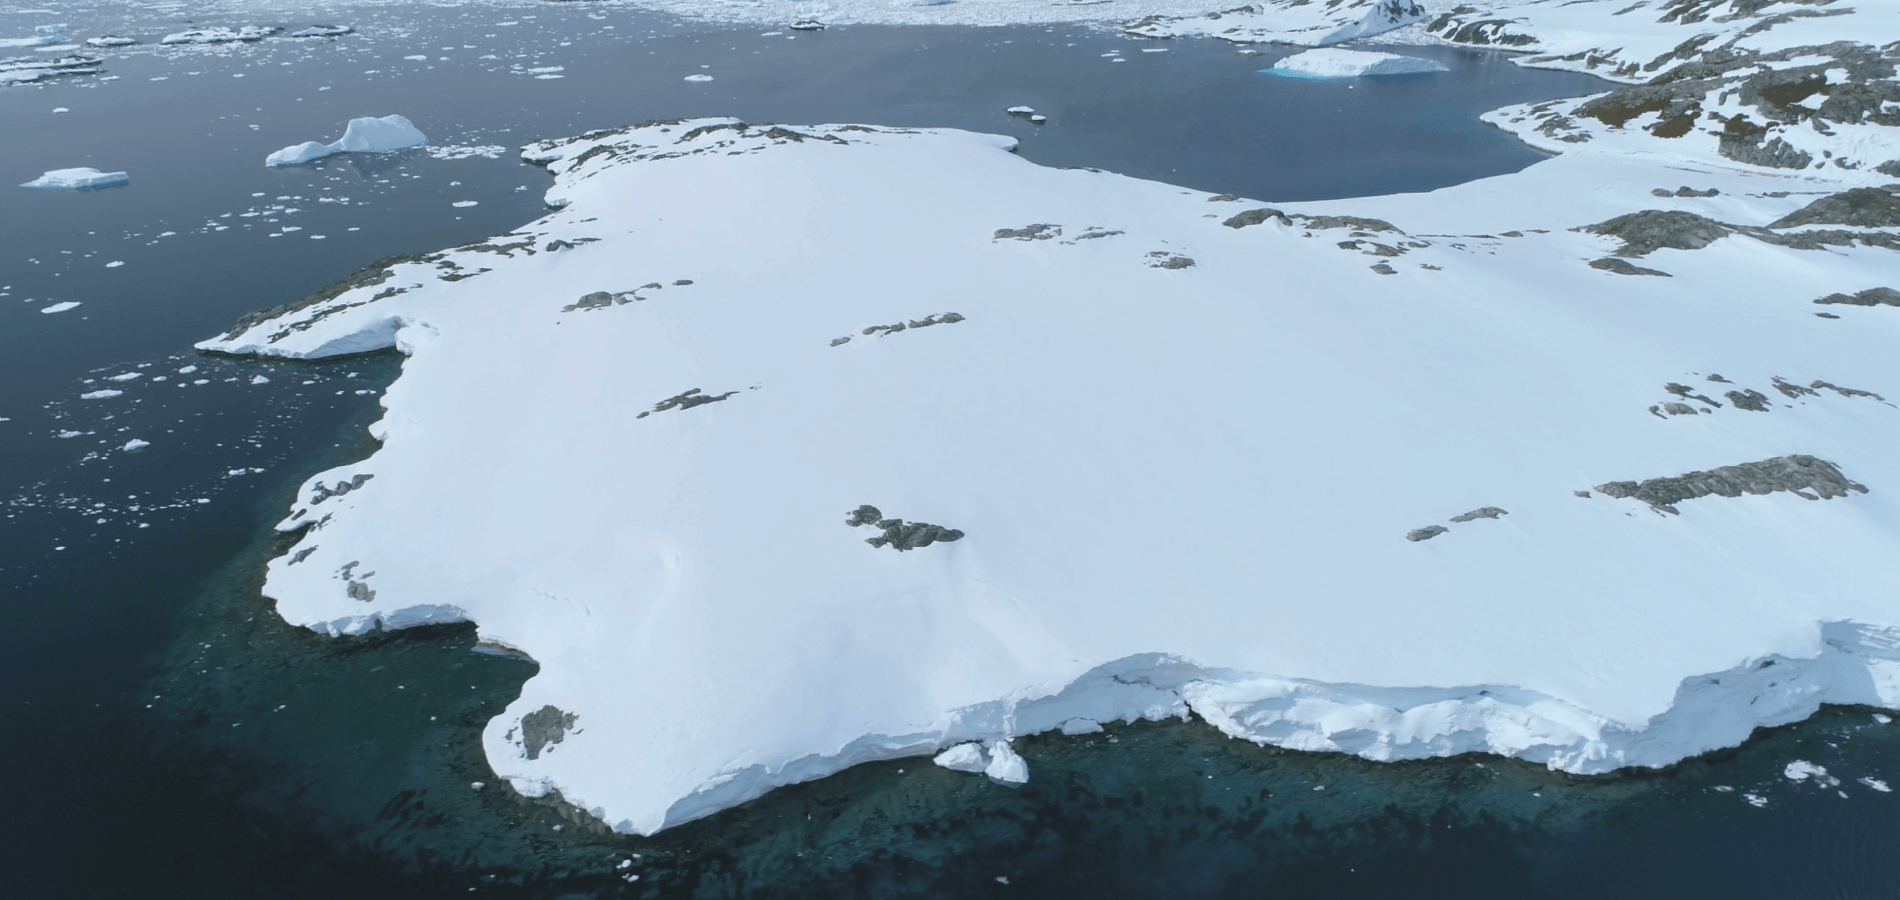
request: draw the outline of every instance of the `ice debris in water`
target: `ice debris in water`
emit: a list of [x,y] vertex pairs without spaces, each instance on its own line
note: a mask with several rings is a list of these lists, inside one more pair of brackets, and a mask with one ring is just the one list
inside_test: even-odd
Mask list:
[[988,762],[979,743],[963,743],[952,747],[937,755],[932,762],[949,770],[973,773],[981,773],[987,768]]
[[47,171],[39,178],[21,184],[20,187],[43,189],[90,189],[122,185],[130,182],[127,172],[105,172],[89,167],[77,167]]
[[1840,784],[1837,779],[1828,774],[1826,768],[1803,760],[1794,760],[1786,765],[1783,775],[1791,781],[1802,782],[1812,779],[1818,784],[1825,786],[1834,786]]
[[1007,739],[999,739],[990,744],[990,761],[984,771],[987,776],[996,781],[1011,784],[1024,784],[1030,779],[1027,764],[1013,749]]
[[1870,777],[1860,777],[1858,782],[1876,791],[1886,793],[1892,790],[1890,786],[1883,780]]
[[41,309],[40,312],[44,314],[54,314],[70,310],[80,305],[80,301],[64,301],[55,303]]
[[689,82],[710,82],[714,80],[713,76],[701,73],[687,76],[682,80]]
[[137,452],[150,446],[150,442],[140,439],[134,439],[127,442],[121,449],[125,452]]
[[304,164],[333,154],[351,152],[384,153],[421,146],[427,142],[426,137],[406,118],[400,115],[351,118],[341,139],[329,144],[310,141],[284,148],[269,155],[266,161],[267,166],[290,166]]

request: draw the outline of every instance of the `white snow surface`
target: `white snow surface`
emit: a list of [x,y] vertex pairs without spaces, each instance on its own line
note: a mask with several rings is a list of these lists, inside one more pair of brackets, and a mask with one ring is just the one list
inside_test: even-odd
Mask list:
[[1276,62],[1271,68],[1311,77],[1332,78],[1440,72],[1447,71],[1447,67],[1438,61],[1387,53],[1328,48],[1316,48],[1286,57]]
[[[1801,250],[1767,225],[1833,193],[1892,182],[1872,165],[1900,157],[1892,128],[1870,124],[1797,138],[1847,164],[1776,170],[1721,157],[1712,133],[1662,139],[1633,122],[1546,128],[1580,100],[1493,112],[1486,120],[1562,155],[1517,173],[1427,193],[1265,207],[1102,172],[1040,168],[1010,154],[1010,139],[948,130],[831,126],[772,128],[716,119],[605,131],[525,148],[555,173],[550,215],[517,232],[390,267],[381,281],[199,344],[207,350],[312,359],[393,347],[408,356],[367,459],[314,476],[281,528],[302,538],[269,568],[265,589],[287,620],[331,635],[461,620],[541,666],[483,736],[489,763],[519,790],[560,794],[622,831],[649,833],[866,760],[944,753],[992,768],[1012,737],[1116,721],[1198,715],[1233,737],[1388,760],[1486,750],[1581,773],[1667,764],[1840,702],[1900,709],[1900,408],[1899,318],[1891,306],[1814,305],[1815,298],[1894,284],[1893,227],[1853,227],[1861,239]],[[1668,512],[1598,488],[1796,455],[1823,460],[1855,485],[1829,500],[1785,490],[1681,500]],[[1613,258],[1620,240],[1575,230],[1640,210],[1689,211],[1736,228],[1704,246]],[[843,522],[861,504],[964,534],[905,552],[866,544],[878,526]],[[1862,39],[1846,15],[1783,23],[1751,35]],[[522,720],[549,707],[575,717],[563,740],[530,748]],[[1608,258],[1669,275],[1621,275],[1587,265]],[[1615,4],[1581,4],[1615,29]],[[1683,183],[1711,196],[1651,193]]]
[[266,160],[266,166],[290,166],[303,164],[338,153],[353,152],[382,153],[418,147],[427,143],[426,137],[403,115],[390,115],[381,117],[360,117],[349,120],[344,134],[338,141],[326,144],[310,141],[284,148],[269,155]]
[[114,186],[129,183],[129,175],[125,172],[105,172],[89,167],[76,167],[49,171],[37,178],[19,185],[26,188],[73,190]]

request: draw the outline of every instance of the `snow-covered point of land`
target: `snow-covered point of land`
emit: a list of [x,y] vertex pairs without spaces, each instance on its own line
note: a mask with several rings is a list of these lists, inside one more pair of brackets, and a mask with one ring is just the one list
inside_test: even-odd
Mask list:
[[391,152],[422,146],[427,143],[426,137],[403,115],[390,115],[381,117],[360,117],[349,120],[343,137],[329,144],[310,141],[284,148],[269,155],[266,160],[266,166],[289,166],[300,165],[338,153],[354,152],[373,153]]
[[1487,750],[1581,773],[1666,764],[1838,702],[1900,707],[1900,458],[1900,375],[1891,287],[1900,220],[1871,168],[1776,169],[1639,131],[1642,147],[1586,140],[1523,172],[1428,193],[1295,205],[1236,202],[1103,172],[1039,168],[1011,154],[1009,139],[953,131],[698,120],[593,133],[524,150],[555,174],[550,215],[515,233],[356,275],[352,289],[251,318],[203,349],[310,359],[393,347],[408,355],[367,460],[315,476],[281,527],[303,535],[270,569],[265,590],[288,620],[330,634],[472,619],[485,642],[533,657],[541,668],[483,735],[490,764],[519,789],[553,791],[624,831],[651,832],[865,760],[938,753],[980,741],[985,772],[1011,737],[1194,714],[1245,740],[1387,760]]
[[115,186],[129,183],[129,177],[126,172],[105,172],[89,167],[76,167],[49,171],[35,179],[21,184],[25,188],[73,190]]
[[1340,78],[1366,76],[1430,73],[1447,71],[1447,66],[1434,60],[1377,52],[1349,50],[1337,48],[1316,48],[1286,57],[1274,63],[1271,69],[1282,73],[1315,78]]
[[1412,0],[1357,0],[1320,4],[1304,0],[1266,0],[1248,5],[1200,14],[1167,12],[1153,15],[1125,25],[1127,34],[1152,38],[1210,36],[1240,42],[1269,42],[1322,47],[1371,37],[1428,20],[1427,8]]

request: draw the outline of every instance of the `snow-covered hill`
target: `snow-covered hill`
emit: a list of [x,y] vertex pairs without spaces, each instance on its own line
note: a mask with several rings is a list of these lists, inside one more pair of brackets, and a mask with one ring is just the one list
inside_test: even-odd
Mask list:
[[[369,460],[313,477],[282,529],[307,529],[265,585],[287,619],[331,634],[469,618],[488,641],[532,655],[541,670],[484,736],[491,765],[529,794],[554,789],[624,831],[650,832],[858,762],[1124,718],[1197,714],[1245,740],[1391,759],[1487,749],[1578,772],[1673,762],[1838,701],[1900,706],[1900,322],[1900,200],[1891,193],[1893,57],[1866,45],[1824,43],[1711,52],[1605,97],[1500,111],[1491,120],[1563,154],[1520,173],[1423,194],[1292,205],[1213,196],[1101,172],[1039,168],[1009,153],[1006,139],[960,132],[855,126],[775,127],[712,119],[640,126],[526,147],[557,175],[548,218],[485,243],[376,265],[303,304],[253,315],[204,349],[310,358],[396,346],[408,355]],[[1787,62],[1805,93],[1761,85]]]

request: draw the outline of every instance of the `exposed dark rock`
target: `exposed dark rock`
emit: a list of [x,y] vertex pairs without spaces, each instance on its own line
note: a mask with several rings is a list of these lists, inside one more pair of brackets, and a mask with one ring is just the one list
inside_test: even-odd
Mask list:
[[1098,239],[1125,234],[1120,230],[1108,230],[1092,229],[1078,236],[1074,240]]
[[1592,268],[1622,275],[1642,275],[1670,277],[1669,273],[1654,269],[1634,265],[1625,260],[1611,257],[1591,261],[1588,265]]
[[1791,455],[1670,477],[1648,479],[1642,482],[1622,481],[1597,485],[1596,490],[1611,497],[1639,499],[1662,512],[1678,513],[1675,504],[1688,500],[1714,495],[1733,498],[1745,494],[1762,495],[1778,491],[1792,492],[1807,499],[1829,499],[1847,496],[1850,491],[1866,494],[1867,488],[1846,478],[1834,464],[1808,455]]
[[1261,208],[1244,211],[1229,218],[1222,223],[1227,227],[1238,229],[1253,225],[1261,224],[1271,218],[1279,220],[1282,224],[1291,226],[1292,222],[1284,213],[1276,209],[1263,207]]
[[584,295],[577,301],[562,308],[563,312],[601,308],[613,305],[615,300],[614,294],[602,290]]
[[1814,300],[1814,304],[1831,305],[1837,304],[1873,307],[1877,305],[1900,306],[1900,291],[1885,287],[1874,287],[1849,295],[1841,293],[1836,293]]
[[311,505],[319,504],[332,497],[344,495],[359,488],[375,475],[367,473],[362,473],[356,475],[348,481],[337,481],[334,486],[327,486],[319,482],[315,485],[310,502]]
[[1406,534],[1406,540],[1414,542],[1426,540],[1448,532],[1448,528],[1438,525],[1432,525],[1412,530]]
[[1146,264],[1150,267],[1173,270],[1183,269],[1195,266],[1195,261],[1190,258],[1173,254],[1166,251],[1149,252]]
[[1388,275],[1396,274],[1396,269],[1389,264],[1385,263],[1377,263],[1368,268],[1377,274]]
[[1669,415],[1696,415],[1697,411],[1689,405],[1684,403],[1671,401],[1661,405],[1662,410]]
[[1745,389],[1740,391],[1728,391],[1725,395],[1736,408],[1750,411],[1769,412],[1770,408],[1766,396],[1752,389]]
[[1788,382],[1776,376],[1772,381],[1774,388],[1790,399],[1794,399],[1804,396],[1818,396],[1818,392],[1811,388]]
[[704,395],[699,388],[694,388],[660,402],[649,412],[641,412],[635,418],[645,418],[652,412],[660,412],[677,408],[683,410],[724,400],[738,393],[738,391],[730,391],[720,395]]
[[1231,194],[1217,194],[1206,199],[1210,202],[1234,202],[1241,199],[1239,196]]
[[1347,228],[1370,232],[1386,232],[1403,233],[1400,229],[1388,222],[1378,219],[1350,216],[1314,216],[1298,215],[1305,227],[1317,230],[1340,228]]
[[1588,233],[1616,237],[1624,242],[1614,255],[1624,257],[1641,257],[1662,248],[1689,250],[1700,249],[1731,233],[1730,227],[1705,217],[1684,211],[1645,210],[1620,216],[1578,229]]
[[898,518],[883,518],[881,511],[870,505],[862,505],[849,514],[845,524],[851,527],[872,525],[882,531],[881,535],[865,540],[874,547],[890,546],[900,552],[927,546],[937,542],[950,542],[958,540],[965,536],[963,531],[920,522],[907,523]]
[[1884,402],[1884,397],[1873,392],[1839,386],[1820,380],[1811,382],[1811,388],[1831,390],[1844,397],[1866,396]]
[[1509,513],[1505,510],[1497,507],[1485,506],[1451,518],[1450,521],[1454,523],[1463,523],[1483,519],[1494,519]]
[[1900,225],[1900,200],[1887,190],[1879,188],[1856,188],[1815,200],[1807,206],[1772,223],[1766,227],[1778,229],[1817,224],[1827,224],[1866,228]]
[[1712,188],[1704,190],[1698,190],[1685,186],[1681,186],[1673,192],[1667,189],[1661,188],[1652,189],[1651,194],[1658,197],[1693,197],[1698,198],[1718,196],[1719,190]]
[[1678,397],[1686,399],[1694,399],[1713,407],[1719,407],[1723,405],[1705,395],[1694,393],[1694,389],[1687,386],[1671,382],[1663,386],[1666,391]]
[[578,718],[577,714],[564,712],[551,705],[545,705],[538,710],[527,714],[521,719],[521,730],[527,758],[536,760],[547,745],[562,743],[566,733],[572,729]]
[[1032,224],[1022,228],[1014,229],[999,229],[994,232],[993,240],[1012,239],[1028,241],[1052,239],[1062,234],[1060,226],[1051,224]]

